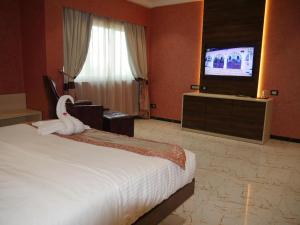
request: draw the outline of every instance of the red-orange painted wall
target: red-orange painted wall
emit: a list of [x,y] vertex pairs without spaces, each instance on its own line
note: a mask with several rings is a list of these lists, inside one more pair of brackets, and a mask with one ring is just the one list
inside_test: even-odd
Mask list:
[[15,93],[24,92],[23,68],[22,67],[22,52],[21,37],[20,14],[20,5],[18,0],[1,0],[0,3],[0,94],[8,94]]
[[300,56],[300,5],[299,0],[288,0],[284,1],[280,0],[269,0],[269,17],[267,21],[266,46],[266,52],[264,65],[262,89],[270,90],[275,89],[279,90],[279,96],[274,97],[274,101],[272,127],[272,134],[282,136],[300,139]]
[[42,111],[43,115],[47,117],[48,113],[48,109],[47,100],[42,79],[42,75],[46,74],[45,41],[45,33],[44,29],[45,25],[44,14],[44,4],[43,0],[28,0],[24,1],[20,0],[21,4],[22,32],[23,60],[23,65],[27,107],[38,110]]
[[103,16],[126,21],[147,26],[148,23],[149,9],[140,6],[129,2],[124,0],[111,0],[107,1],[91,0],[87,1],[77,0],[45,0],[46,36],[47,69],[47,73],[52,76],[53,79],[57,81],[60,87],[62,87],[63,78],[57,71],[63,67],[63,7],[68,7],[92,13],[98,16]]
[[62,94],[63,79],[62,75],[57,71],[63,67],[63,7],[69,7],[87,12],[90,12],[96,15],[109,17],[120,20],[123,20],[138,24],[147,25],[149,13],[149,9],[137,5],[123,0],[112,0],[108,1],[92,0],[87,1],[77,0],[25,0],[27,1],[18,0],[21,2],[22,32],[23,58],[25,86],[27,97],[27,106],[31,108],[43,111],[43,118],[48,118],[48,108],[47,99],[42,79],[42,76],[46,74],[50,76],[56,81],[58,90]]
[[[28,106],[42,111],[47,118],[47,106],[41,78],[43,74],[48,73],[62,86],[62,76],[57,72],[63,65],[62,24],[62,10],[63,6],[75,8],[102,16],[107,16],[148,26],[149,54],[150,88],[151,102],[156,103],[158,108],[152,111],[152,116],[174,119],[180,119],[181,109],[181,94],[190,91],[190,84],[199,83],[201,32],[202,34],[202,2],[191,3],[155,8],[150,10],[122,0],[101,1],[97,0],[84,1],[78,0],[2,0],[0,4],[0,35],[1,39],[0,46],[0,94],[24,91],[24,82],[27,95]],[[280,90],[280,95],[275,97],[272,130],[272,134],[296,138],[300,138],[300,124],[299,119],[300,103],[298,99],[300,88],[299,68],[300,34],[300,10],[298,0],[281,1],[277,0],[270,0],[270,6],[269,31],[267,35],[265,70],[265,78],[263,82],[263,89],[276,89]],[[21,9],[21,19],[22,35],[20,35],[20,7]]]
[[151,110],[151,115],[157,117],[180,120],[181,114],[182,94],[186,92],[190,92],[190,84],[199,84],[200,66],[200,56],[202,28],[202,14],[203,2],[195,2],[191,3],[181,4],[155,8],[151,10],[151,23],[150,27],[151,37],[150,60],[150,96],[151,102],[156,104],[157,108]]

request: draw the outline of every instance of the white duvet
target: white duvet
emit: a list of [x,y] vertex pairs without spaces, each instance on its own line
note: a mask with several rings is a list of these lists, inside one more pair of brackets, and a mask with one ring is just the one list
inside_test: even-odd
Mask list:
[[195,170],[195,157],[193,153],[186,151],[187,159],[186,170],[182,170],[179,166],[167,160],[159,158],[144,156],[121,150],[96,146],[65,139],[54,135],[41,136],[37,134],[36,129],[28,125],[22,124],[0,128],[0,225],[116,225],[131,224],[139,217],[161,202],[193,179]]

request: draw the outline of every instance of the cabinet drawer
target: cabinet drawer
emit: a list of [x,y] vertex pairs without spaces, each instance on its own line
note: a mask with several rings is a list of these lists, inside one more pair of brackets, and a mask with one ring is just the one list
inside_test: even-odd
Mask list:
[[238,101],[234,101],[233,106],[232,115],[234,118],[241,119],[244,121],[248,121],[257,124],[259,124],[263,123],[265,114],[265,110],[266,104],[264,103],[248,102]]
[[231,135],[239,137],[257,140],[262,140],[263,134],[263,124],[255,124],[251,123],[241,122],[234,121],[232,124],[232,133]]
[[183,108],[184,112],[188,113],[190,112],[201,113],[201,114],[205,113],[205,106],[206,104],[205,99],[197,97],[188,96],[184,96],[184,104]]
[[206,113],[206,131],[219,133],[229,135],[231,134],[232,104],[232,100],[222,99],[207,98]]
[[189,96],[184,96],[183,109],[182,126],[186,128],[197,129],[204,129],[205,127],[205,99],[197,97]]
[[232,135],[240,137],[261,140],[263,135],[263,130],[265,115],[265,109],[266,105],[267,104],[263,103],[240,101],[235,101],[233,105],[233,109],[232,116],[233,116],[232,125],[233,134]]
[[217,116],[221,115],[224,116],[230,116],[232,113],[232,100],[225,99],[221,99],[207,98],[206,101],[206,112],[208,115]]

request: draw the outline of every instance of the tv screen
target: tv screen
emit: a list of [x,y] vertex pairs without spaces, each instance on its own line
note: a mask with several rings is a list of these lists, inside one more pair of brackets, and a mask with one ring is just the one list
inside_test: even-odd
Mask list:
[[254,51],[254,47],[236,47],[234,48],[206,48],[205,55],[205,67],[204,74],[207,76],[213,76],[234,77],[252,77],[253,73],[253,65]]

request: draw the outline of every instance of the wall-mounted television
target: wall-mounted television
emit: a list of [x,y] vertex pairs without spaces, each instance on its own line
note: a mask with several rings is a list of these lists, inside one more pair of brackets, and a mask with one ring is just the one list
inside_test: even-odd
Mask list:
[[231,77],[248,78],[254,75],[253,69],[254,65],[254,56],[255,46],[240,46],[242,47],[220,48],[212,48],[210,47],[205,49],[204,70],[204,76],[227,77]]

